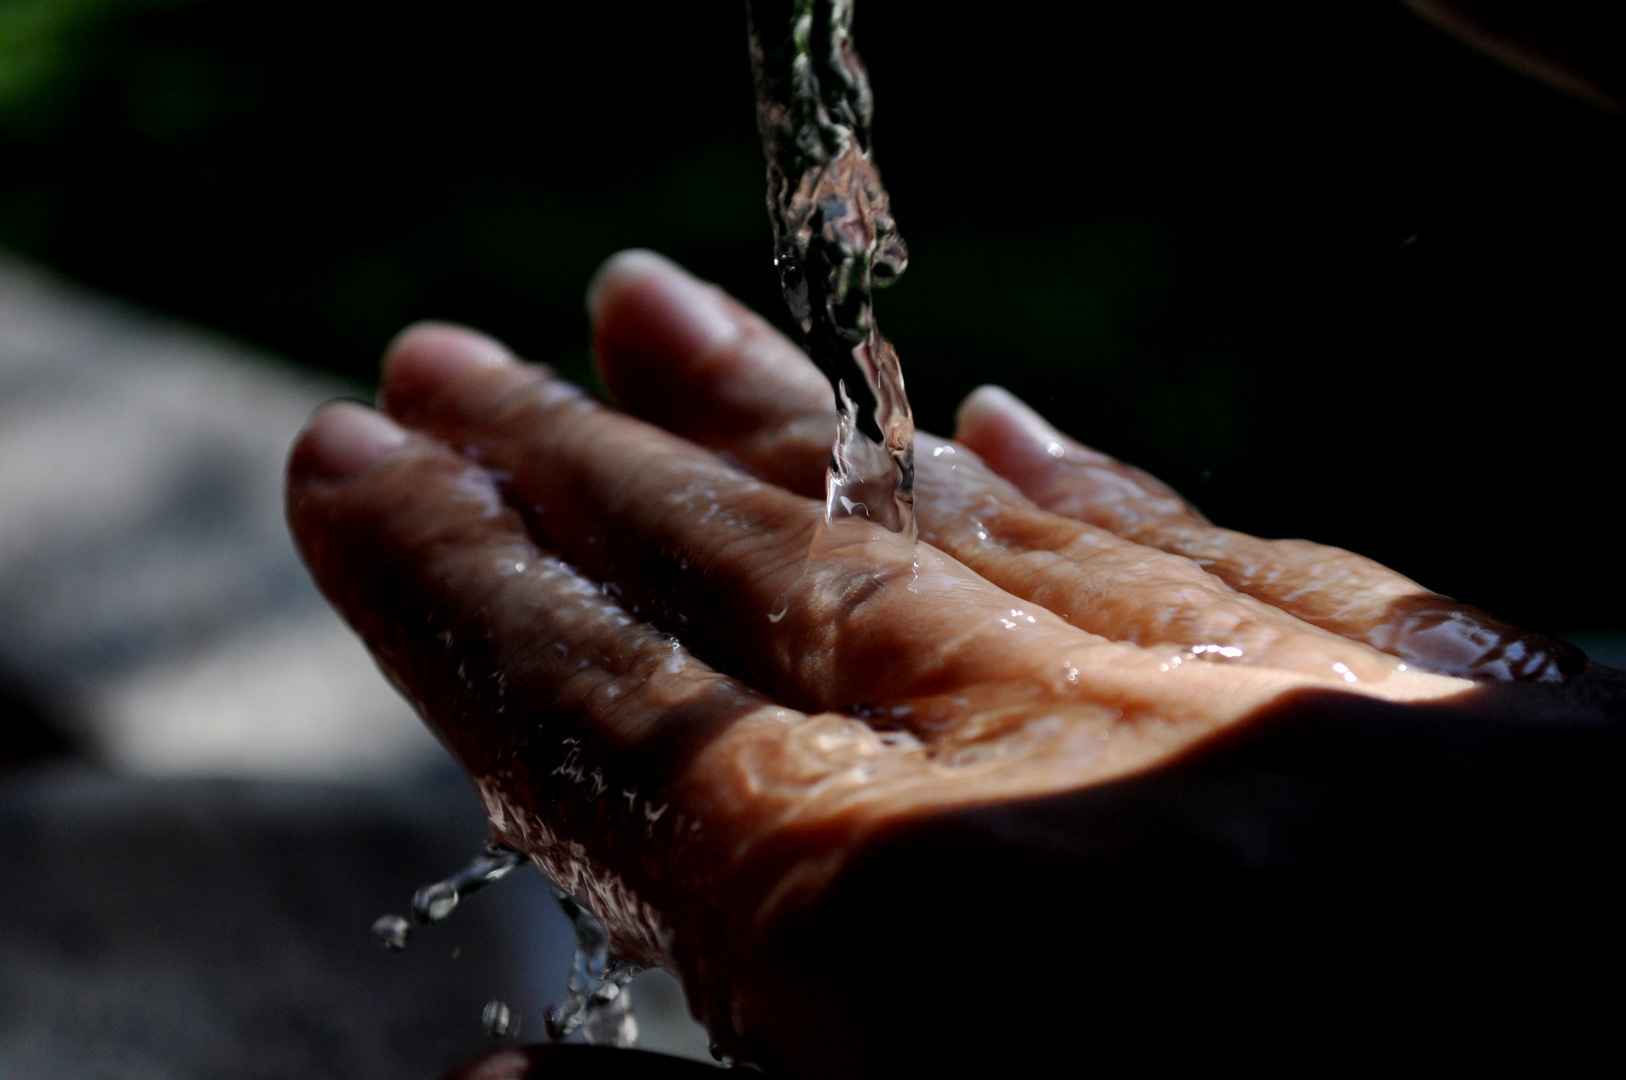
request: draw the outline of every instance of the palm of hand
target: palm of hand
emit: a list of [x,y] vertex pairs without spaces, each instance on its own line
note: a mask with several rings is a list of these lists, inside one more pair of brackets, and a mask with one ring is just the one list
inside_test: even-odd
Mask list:
[[[560,885],[593,904],[631,958],[678,966],[716,1029],[749,1042],[755,1000],[748,953],[787,912],[813,905],[850,857],[897,823],[955,809],[1074,791],[1158,766],[1297,691],[1340,691],[1392,702],[1442,700],[1470,688],[1464,679],[1417,669],[1419,660],[1461,674],[1556,675],[1563,650],[1450,604],[1359,556],[1296,542],[1265,542],[1215,529],[1159,483],[1057,435],[1007,395],[983,390],[962,409],[958,444],[923,436],[917,443],[917,509],[923,541],[911,565],[859,527],[837,530],[808,558],[823,510],[817,492],[834,422],[829,387],[794,347],[725,297],[647,256],[625,256],[601,276],[592,298],[603,377],[635,421],[464,332],[430,326],[405,335],[387,360],[383,406],[406,430],[346,408],[320,417],[294,454],[289,514],[313,573],[474,778],[499,836],[530,851]],[[1492,648],[1449,654],[1407,629],[1419,603]]]

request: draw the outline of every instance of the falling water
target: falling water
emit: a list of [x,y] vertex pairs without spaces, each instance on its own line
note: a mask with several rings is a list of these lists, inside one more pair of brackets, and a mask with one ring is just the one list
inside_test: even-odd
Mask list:
[[[913,421],[896,352],[876,326],[872,294],[901,275],[908,259],[871,151],[872,94],[851,33],[854,0],[748,0],[747,7],[759,126],[767,160],[768,202],[783,293],[810,355],[830,379],[838,402],[838,431],[827,475],[826,524],[833,528],[860,518],[884,527],[912,548],[916,532],[913,510]],[[585,1042],[630,1048],[638,1039],[629,986],[639,967],[612,957],[606,926],[589,910],[556,889],[554,894],[572,924],[577,942],[565,1002],[549,1008],[544,1021],[549,1038],[560,1041],[580,1029]],[[427,925],[446,919],[465,895],[503,877],[526,859],[520,852],[490,843],[476,859],[452,877],[418,889],[411,906],[416,922]],[[404,948],[412,928],[401,915],[383,915],[373,924],[373,937],[389,950]],[[517,1031],[518,1019],[502,1001],[488,1002],[481,1021],[492,1038]]]
[[379,917],[372,926],[371,931],[373,937],[380,946],[390,951],[402,951],[407,944],[411,933],[411,924],[402,916],[395,914],[386,914]]
[[449,878],[425,886],[416,891],[412,901],[413,916],[419,924],[428,925],[444,920],[456,907],[463,897],[505,876],[528,859],[523,853],[497,843],[488,843],[474,860]]
[[[413,916],[418,924],[427,925],[441,921],[453,911],[463,897],[505,876],[528,859],[523,853],[496,843],[486,843],[478,856],[462,869],[448,878],[417,889],[412,901]],[[371,928],[372,937],[382,947],[390,951],[399,951],[405,948],[411,936],[412,925],[403,915],[387,913],[377,918]]]
[[513,1013],[510,1007],[501,1000],[493,999],[486,1004],[482,1012],[481,1024],[489,1038],[498,1039],[511,1035],[518,1036],[520,1029],[520,1017]]
[[559,1041],[580,1029],[585,1042],[626,1048],[636,1045],[638,1032],[628,985],[640,967],[611,957],[608,933],[603,923],[590,910],[556,889],[554,895],[572,924],[576,939],[576,947],[565,1002],[550,1008],[544,1021],[551,1040]]
[[[639,966],[612,957],[608,932],[600,919],[569,896],[556,889],[552,892],[572,925],[576,946],[564,1004],[550,1006],[544,1021],[549,1038],[561,1041],[580,1029],[584,1042],[628,1048],[636,1044],[638,1031],[628,984],[640,970]],[[488,842],[471,862],[451,876],[418,889],[412,900],[413,919],[422,926],[437,923],[448,917],[466,895],[502,878],[528,860],[523,853],[501,844]],[[405,917],[393,913],[378,917],[370,933],[381,946],[394,952],[405,948],[411,935],[412,925]],[[488,1002],[482,1015],[482,1026],[493,1039],[518,1033],[521,1018],[499,999]]]
[[913,538],[913,423],[896,352],[875,325],[872,291],[894,281],[908,260],[871,152],[872,98],[867,75],[852,40],[853,0],[749,0],[747,5],[759,127],[767,160],[768,204],[775,240],[775,262],[788,306],[801,329],[808,352],[833,383],[838,404],[839,424],[827,477],[826,521],[831,526],[862,516],[911,542]]

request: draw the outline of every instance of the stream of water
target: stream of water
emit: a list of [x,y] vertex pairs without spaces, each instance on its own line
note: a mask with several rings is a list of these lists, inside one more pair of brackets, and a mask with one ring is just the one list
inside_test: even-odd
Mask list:
[[551,1039],[561,1040],[579,1029],[585,1041],[591,1044],[631,1047],[637,1044],[638,1031],[628,984],[641,969],[636,965],[616,959],[611,952],[608,933],[602,921],[592,912],[561,891],[555,890],[554,895],[572,925],[577,942],[565,1002],[551,1007],[545,1018],[546,1030]]
[[759,128],[767,161],[768,205],[782,290],[809,354],[831,380],[838,404],[839,426],[827,477],[826,527],[833,528],[855,518],[877,523],[911,544],[915,537],[913,510],[913,422],[897,354],[875,325],[873,291],[898,279],[908,260],[871,150],[872,93],[852,38],[853,0],[748,0],[747,9]]
[[[913,512],[913,421],[896,352],[875,325],[873,291],[898,279],[908,259],[871,151],[872,94],[852,38],[853,0],[747,0],[749,37],[760,130],[767,162],[768,202],[782,291],[810,355],[831,381],[838,407],[838,431],[827,473],[826,542],[842,542],[829,534],[862,520],[885,528],[912,557],[916,530]],[[586,1042],[627,1047],[638,1037],[628,985],[639,968],[614,958],[604,924],[590,911],[559,891],[554,893],[575,931],[577,945],[565,1001],[549,1009],[544,1022],[549,1037],[558,1041],[580,1030]],[[466,895],[505,876],[526,860],[522,853],[491,843],[469,865],[449,878],[418,889],[411,906],[416,924],[432,925],[446,918]],[[385,914],[371,928],[376,941],[389,950],[406,947],[413,927],[403,915]],[[481,1023],[493,1039],[518,1032],[520,1018],[499,1000],[487,1004]]]
[[[629,984],[641,968],[612,956],[608,932],[596,915],[556,888],[552,893],[572,925],[576,947],[564,1002],[550,1007],[544,1019],[547,1035],[557,1042],[579,1031],[585,1042],[630,1048],[636,1044],[638,1032]],[[497,843],[487,843],[473,860],[451,876],[418,889],[412,900],[413,920],[420,925],[433,925],[446,919],[467,895],[503,878],[528,861],[524,853]],[[400,951],[409,943],[413,923],[403,916],[391,913],[380,916],[371,928],[373,937],[385,950]],[[494,1039],[518,1034],[522,1020],[505,1002],[494,1000],[487,1003],[480,1022],[488,1035]]]

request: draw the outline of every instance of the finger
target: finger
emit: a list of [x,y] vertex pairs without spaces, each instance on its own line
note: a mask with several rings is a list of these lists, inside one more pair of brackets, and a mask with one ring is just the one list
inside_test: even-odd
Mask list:
[[[382,666],[453,750],[475,783],[496,836],[533,856],[550,878],[604,918],[618,954],[635,962],[668,966],[682,974],[691,1004],[727,1046],[769,1021],[785,992],[776,966],[760,964],[783,910],[815,901],[878,834],[940,811],[1070,790],[1171,757],[1191,741],[1274,700],[1295,685],[1198,664],[1148,678],[1143,665],[1127,674],[1132,685],[1162,687],[1162,700],[1137,699],[1117,689],[1118,708],[1048,694],[1016,670],[1020,698],[981,718],[985,737],[934,748],[844,716],[799,714],[720,674],[606,596],[598,584],[536,546],[490,472],[440,444],[349,404],[321,412],[295,448],[289,471],[288,512],[300,549],[322,588],[367,642]],[[453,383],[499,379],[505,374],[442,352]],[[768,1015],[741,1025],[739,1001],[760,998]],[[947,643],[921,635],[916,651],[931,655]],[[1090,648],[1082,647],[1082,682],[1091,682]],[[1103,678],[1091,693],[1112,694]]]
[[[1186,647],[1143,653],[1077,630],[1041,607],[1030,606],[928,545],[919,546],[913,567],[888,556],[890,533],[843,531],[851,540],[810,561],[806,553],[822,520],[822,505],[741,473],[685,440],[604,408],[536,367],[468,368],[421,397],[396,388],[421,385],[414,350],[402,349],[387,360],[385,400],[426,430],[505,474],[505,495],[523,512],[533,537],[621,591],[629,607],[681,635],[703,657],[785,702],[810,711],[849,708],[868,702],[907,703],[908,725],[938,740],[978,739],[1007,705],[1011,723],[1026,714],[1011,702],[1036,688],[1051,700],[1105,702],[1108,708],[1180,716],[1198,731],[1213,717],[1170,683],[1140,683],[1132,671],[1178,666]],[[1370,677],[1323,661],[1315,677],[1343,687],[1353,677],[1372,680],[1374,693],[1412,693],[1406,680],[1393,681],[1392,661]],[[1231,673],[1224,692],[1239,701],[1292,683]],[[1209,597],[1192,597],[1199,620]]]
[[983,386],[968,396],[957,414],[955,439],[976,452],[998,474],[1006,478],[1041,507],[1133,539],[1146,524],[1205,525],[1207,520],[1178,494],[1152,476],[1091,449],[1059,433],[1007,391],[995,386]]
[[[1247,662],[1375,679],[1394,663],[1233,592],[1187,560],[1128,543],[1103,530],[1043,511],[961,448],[921,433],[917,440],[915,505],[922,536],[1001,588],[1055,612],[1074,625],[1112,640],[1220,649]],[[646,419],[715,447],[756,475],[812,495],[829,453],[835,418],[826,382],[803,353],[712,286],[702,284],[665,260],[639,253],[611,260],[590,293],[600,372],[629,408]],[[1159,500],[1191,521],[1203,520],[1149,477],[1140,502]]]
[[[934,691],[943,661],[934,650],[918,648],[921,632],[937,615],[927,593],[960,589],[987,605],[1008,600],[959,567],[944,566],[927,577],[936,590],[883,588],[889,580],[912,573],[864,539],[832,554],[816,573],[806,573],[808,551],[822,516],[822,504],[746,476],[694,444],[605,408],[544,370],[511,362],[499,367],[454,363],[420,335],[403,341],[385,362],[384,401],[391,411],[505,475],[506,494],[524,513],[533,537],[623,594],[631,608],[673,627],[713,662],[801,708],[840,708],[878,696],[895,701]],[[967,658],[953,666],[963,679],[997,682],[998,656],[973,662],[967,645]],[[431,392],[423,389],[449,370],[455,372]]]
[[[1192,669],[1163,680],[1161,700],[1148,700],[1102,682],[1091,689],[1132,710],[1127,721],[1101,703],[1044,691],[1031,672],[1010,668],[1018,693],[1002,700],[983,694],[983,711],[956,697],[969,688],[945,669],[918,714],[948,733],[933,749],[914,739],[885,736],[846,716],[801,714],[716,671],[605,595],[598,583],[535,545],[488,468],[354,405],[320,413],[295,449],[289,471],[288,512],[301,552],[324,591],[366,641],[383,668],[438,731],[476,783],[498,836],[532,853],[563,889],[590,896],[631,959],[665,960],[659,924],[617,890],[624,880],[694,947],[719,955],[739,949],[739,929],[797,890],[818,887],[873,824],[939,807],[1067,789],[1143,766],[1292,688],[1283,680],[1232,683],[1218,668]],[[1002,634],[1032,646],[1047,632],[1078,638],[1076,632],[1019,615]],[[958,646],[913,627],[913,652],[941,666]],[[987,590],[968,576],[937,575],[933,608],[953,621],[944,585]],[[504,374],[440,356],[463,379]],[[1089,681],[1092,649],[1074,640],[1084,683]],[[847,621],[860,639],[875,640],[858,619]],[[885,596],[906,602],[915,592],[898,587]],[[1069,685],[1059,665],[1048,682]]]
[[410,437],[408,433],[385,417],[352,402],[340,401],[325,405],[315,416],[295,446],[290,464],[300,476],[311,480],[344,479],[362,471],[404,446]]
[[1040,509],[964,447],[926,435],[917,440],[917,497],[922,534],[1004,588],[1059,613],[1075,626],[1109,638],[1143,645],[1179,645],[1187,656],[1220,655],[1244,664],[1269,666],[1310,674],[1336,673],[1349,682],[1380,679],[1396,668],[1395,660],[1374,649],[1312,625],[1287,612],[1236,591],[1189,558],[1126,540],[1107,530]]
[[[720,675],[606,597],[595,582],[536,547],[493,472],[435,441],[345,404],[321,412],[295,449],[290,467],[287,510],[302,552],[326,591],[368,640],[387,672],[432,720],[471,773],[497,836],[530,852],[548,874],[607,921],[616,953],[634,961],[669,965],[681,973],[691,1005],[730,1052],[806,1047],[807,1019],[845,1018],[828,983],[808,987],[805,965],[781,962],[809,922],[780,914],[807,910],[845,884],[861,890],[875,878],[843,874],[858,855],[913,874],[920,865],[896,854],[914,850],[906,828],[945,808],[992,808],[979,827],[1001,851],[1009,848],[1011,821],[1054,819],[1057,803],[1039,798],[1005,818],[1015,798],[1071,790],[1101,776],[1102,761],[1123,770],[1122,745],[1178,751],[1169,729],[1192,730],[1178,710],[1113,715],[1029,693],[1028,724],[978,757],[933,756],[911,739],[884,737],[847,717],[799,715]],[[1182,693],[1215,722],[1239,717],[1305,680],[1264,686],[1257,672],[1190,664],[1162,674],[1132,670],[1132,683]],[[1142,851],[1135,800],[1106,798],[1077,804],[1059,834],[1063,848],[1089,832],[1080,860],[1113,863],[1119,851]],[[997,868],[1008,866],[950,822],[948,847],[927,837],[925,860],[935,866],[943,850]],[[503,374],[438,352],[468,391]],[[1195,849],[1181,834],[1172,848],[1183,857],[1216,849],[1204,833]],[[1054,859],[1058,841],[1046,833],[1024,851]],[[1152,837],[1184,827],[1172,826],[1148,818]],[[1129,806],[1127,832],[1113,814]]]
[[640,962],[666,962],[666,947],[647,905],[701,934],[703,943],[722,948],[710,930],[679,917],[696,909],[696,896],[728,899],[697,907],[747,915],[729,904],[761,902],[762,896],[731,887],[739,874],[774,875],[751,861],[751,851],[798,820],[825,823],[860,790],[886,807],[898,775],[920,770],[918,747],[897,746],[845,717],[808,718],[717,672],[604,595],[599,584],[532,543],[517,513],[505,506],[491,473],[453,451],[354,405],[342,405],[319,413],[294,449],[288,473],[288,515],[300,552],[325,593],[366,642],[387,674],[437,731],[475,782],[497,836],[535,856],[558,886],[586,900],[609,924],[621,953]]
[[671,639],[634,620],[603,595],[598,585],[534,545],[516,514],[505,506],[489,473],[451,450],[404,430],[385,417],[348,402],[320,411],[294,448],[289,467],[288,512],[295,539],[317,582],[427,717],[454,721],[441,729],[472,772],[488,769],[508,732],[483,730],[471,741],[456,723],[479,712],[511,717],[502,730],[546,711],[584,719],[571,725],[628,754],[659,744],[673,760],[684,760],[683,745],[707,739],[708,729],[688,719],[669,729],[682,701],[724,718],[765,705],[763,697],[699,664],[691,664]]
[[1065,754],[1050,752],[1046,769],[1024,774],[1019,756],[948,783],[933,783],[949,766],[928,762],[918,741],[880,736],[863,723],[838,715],[805,716],[720,673],[610,599],[597,583],[532,543],[517,513],[505,506],[492,473],[445,447],[352,404],[320,412],[294,448],[289,470],[287,512],[298,546],[319,585],[366,642],[387,674],[438,732],[474,781],[497,837],[532,854],[556,885],[588,903],[608,924],[620,954],[639,963],[671,963],[693,977],[700,957],[717,964],[689,988],[703,1002],[771,905],[830,877],[870,824],[888,817],[1079,781]]
[[596,275],[587,300],[594,330],[594,354],[599,374],[624,410],[695,443],[723,452],[755,474],[806,497],[821,497],[836,424],[834,398],[827,380],[797,347],[766,322],[714,286],[699,281],[680,268],[654,253],[635,251],[612,257]]
[[379,407],[392,418],[412,428],[426,402],[431,402],[445,384],[468,371],[485,370],[490,380],[508,379],[511,386],[531,380],[531,373],[517,367],[508,347],[481,332],[455,324],[427,321],[411,325],[399,333],[386,348],[379,394]]
[[1472,607],[1441,596],[1371,560],[1344,550],[1301,540],[1265,540],[1213,526],[1166,485],[1064,436],[1006,390],[985,386],[969,396],[959,412],[956,436],[1037,504],[1057,514],[1092,524],[1145,545],[1189,558],[1233,588],[1307,622],[1432,671],[1478,679],[1538,681],[1564,679],[1585,667],[1584,656],[1565,643],[1526,631]]

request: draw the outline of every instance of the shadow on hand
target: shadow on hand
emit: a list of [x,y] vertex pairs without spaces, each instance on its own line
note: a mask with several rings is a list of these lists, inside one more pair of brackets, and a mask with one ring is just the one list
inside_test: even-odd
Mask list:
[[752,962],[769,1009],[745,1025],[775,1026],[774,1045],[795,1048],[776,1067],[798,1076],[842,1075],[844,1062],[864,1061],[864,1075],[930,1075],[935,1070],[1038,1068],[1058,1050],[1144,1064],[1233,1060],[1319,1069],[1336,1062],[1440,1056],[1459,1063],[1538,1053],[1546,1061],[1603,1050],[1608,996],[1597,991],[1620,960],[1620,887],[1613,863],[1623,826],[1622,733],[1626,726],[1626,675],[1594,665],[1571,683],[1482,685],[1446,701],[1411,707],[1323,690],[1293,694],[1180,760],[1151,772],[1066,794],[974,808],[898,825],[864,849],[825,898],[770,936],[777,950]]

